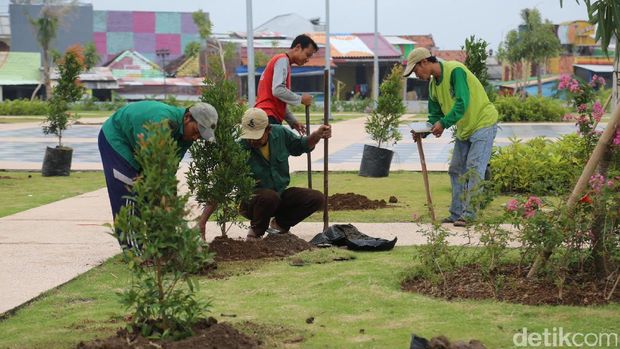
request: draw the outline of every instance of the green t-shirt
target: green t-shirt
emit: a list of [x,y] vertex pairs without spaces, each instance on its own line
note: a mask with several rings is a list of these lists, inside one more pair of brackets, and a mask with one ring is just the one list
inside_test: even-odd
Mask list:
[[167,104],[155,101],[142,101],[140,102],[130,103],[118,110],[103,123],[102,130],[108,142],[114,150],[126,160],[127,160],[132,167],[139,171],[140,167],[135,159],[134,155],[138,147],[138,135],[143,134],[145,138],[149,137],[144,127],[150,123],[158,123],[164,120],[168,120],[172,133],[173,138],[177,141],[179,148],[178,158],[180,162],[186,152],[193,142],[182,140],[183,132],[183,117],[185,109],[171,106]]
[[251,148],[246,140],[241,140],[240,143],[244,149],[250,151],[250,155],[248,162],[254,177],[257,181],[256,188],[271,189],[279,193],[286,189],[290,182],[289,166],[288,159],[289,155],[298,156],[311,151],[308,146],[307,137],[300,137],[296,135],[288,129],[279,125],[271,125],[271,131],[269,137],[269,161],[265,158],[259,149]]
[[467,140],[476,130],[494,125],[498,119],[498,113],[494,106],[489,100],[483,86],[471,71],[465,66],[457,61],[439,62],[442,72],[440,79],[431,79],[429,86],[429,112],[428,121],[433,124],[439,120],[444,128],[457,124],[457,129],[456,137],[461,140]]

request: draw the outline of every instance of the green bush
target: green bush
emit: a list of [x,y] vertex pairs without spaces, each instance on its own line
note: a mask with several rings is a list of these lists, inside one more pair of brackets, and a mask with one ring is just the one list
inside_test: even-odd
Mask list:
[[205,86],[202,90],[201,100],[212,105],[218,111],[218,120],[215,135],[217,142],[212,143],[204,140],[197,141],[190,149],[192,159],[187,177],[187,181],[190,191],[195,195],[198,202],[205,205],[218,205],[214,212],[217,223],[224,237],[227,233],[227,229],[233,224],[241,225],[241,218],[239,214],[239,205],[250,198],[256,182],[251,175],[251,169],[247,163],[250,153],[242,148],[237,141],[241,134],[241,120],[246,106],[237,99],[238,93],[234,82],[221,78],[213,80],[208,79]]
[[535,138],[525,143],[518,140],[512,140],[512,144],[506,147],[496,148],[490,162],[492,170],[492,179],[503,193],[529,193],[537,195],[557,195],[565,193],[573,187],[585,164],[584,140],[577,135],[572,134],[563,136],[556,143],[541,137]]
[[0,103],[0,115],[47,115],[48,111],[47,103],[43,101],[37,100],[31,101],[27,99],[23,99],[19,100],[10,100],[4,101]]
[[402,65],[394,65],[389,75],[385,77],[380,86],[380,92],[376,108],[367,117],[365,125],[365,130],[373,141],[377,142],[377,147],[381,147],[382,144],[396,144],[402,137],[399,129],[400,117],[405,113],[406,108],[403,102],[403,97],[401,92],[403,87],[402,77],[403,69]]
[[199,231],[190,227],[185,217],[187,213],[186,206],[189,195],[177,195],[178,146],[166,122],[146,126],[148,137],[140,137],[136,158],[142,169],[142,173],[136,180],[133,190],[135,194],[134,205],[124,206],[116,218],[114,225],[115,230],[120,232],[120,239],[125,242],[129,237],[135,245],[123,251],[123,258],[131,272],[130,286],[121,293],[121,302],[130,310],[129,325],[146,337],[163,338],[182,338],[191,335],[193,325],[201,319],[208,309],[208,304],[201,301],[196,297],[198,282],[193,279],[192,275],[203,269],[212,260],[207,247],[200,237]]
[[352,112],[367,113],[371,111],[372,107],[373,100],[370,98],[363,99],[361,98],[352,98],[351,100],[345,101],[334,101],[332,104],[332,110],[339,112]]
[[78,83],[78,79],[81,72],[85,70],[84,60],[81,47],[78,45],[68,48],[64,55],[56,59],[56,63],[59,75],[56,87],[54,87],[52,96],[48,101],[48,113],[42,127],[44,134],[52,134],[58,137],[58,146],[62,148],[62,137],[65,130],[76,120],[78,116],[69,114],[69,104],[80,99],[84,91],[84,87]]
[[119,109],[127,103],[127,101],[117,95],[113,97],[115,101],[99,101],[96,97],[92,97],[86,98],[71,104],[69,109],[72,111],[114,111]]
[[514,96],[503,96],[497,98],[494,103],[499,113],[500,121],[508,122],[531,121],[537,122],[544,121],[561,121],[563,116],[569,112],[567,108],[563,106],[560,100],[545,97],[533,96],[525,98]]

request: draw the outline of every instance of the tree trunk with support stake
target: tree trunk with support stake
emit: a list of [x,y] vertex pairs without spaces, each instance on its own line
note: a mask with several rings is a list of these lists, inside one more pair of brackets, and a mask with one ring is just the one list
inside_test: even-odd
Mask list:
[[[619,87],[620,81],[619,77],[620,73],[620,55],[617,54],[615,59],[614,66],[614,70],[612,78],[612,94],[613,98],[612,98],[614,107],[615,106],[617,106],[620,102],[619,93],[620,95],[620,85]],[[616,45],[620,44],[620,43],[616,43]]]
[[[608,151],[610,143],[620,122],[620,108],[617,104],[606,128],[600,138],[582,173],[575,186],[568,200],[567,205],[569,211],[572,210],[582,195],[587,185],[590,178],[594,173],[597,167]],[[530,278],[536,275],[540,267],[544,265],[552,253],[551,248],[546,248],[537,258],[528,273],[527,277]]]
[[[596,276],[603,277],[608,274],[608,262],[605,258],[604,243],[605,214],[606,204],[600,200],[596,200],[593,212],[593,220],[591,230],[593,238],[592,245],[592,255],[595,268]],[[607,177],[608,172],[612,157],[612,153],[608,147],[602,158],[597,171],[600,174],[604,177]]]

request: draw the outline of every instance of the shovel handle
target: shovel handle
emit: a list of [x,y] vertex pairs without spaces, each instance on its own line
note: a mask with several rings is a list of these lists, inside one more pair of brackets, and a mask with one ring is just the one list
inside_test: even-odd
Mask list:
[[430,215],[433,223],[435,223],[436,219],[433,206],[430,189],[428,176],[425,158],[422,145],[422,138],[420,133],[416,133],[414,137],[416,142],[420,158],[421,165],[427,199],[427,203]]

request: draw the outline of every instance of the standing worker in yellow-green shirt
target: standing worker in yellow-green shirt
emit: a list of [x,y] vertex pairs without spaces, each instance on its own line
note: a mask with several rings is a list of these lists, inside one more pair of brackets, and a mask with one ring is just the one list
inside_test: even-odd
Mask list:
[[413,73],[422,80],[429,81],[428,122],[432,124],[431,133],[437,137],[441,136],[446,128],[456,125],[455,145],[448,172],[450,176],[452,188],[452,199],[450,209],[450,216],[442,220],[442,223],[452,223],[456,226],[465,226],[475,218],[475,209],[471,202],[471,197],[484,175],[491,156],[493,143],[497,130],[498,112],[489,100],[483,86],[473,73],[464,65],[455,61],[440,62],[425,48],[416,48],[409,54],[404,76],[406,77]]

